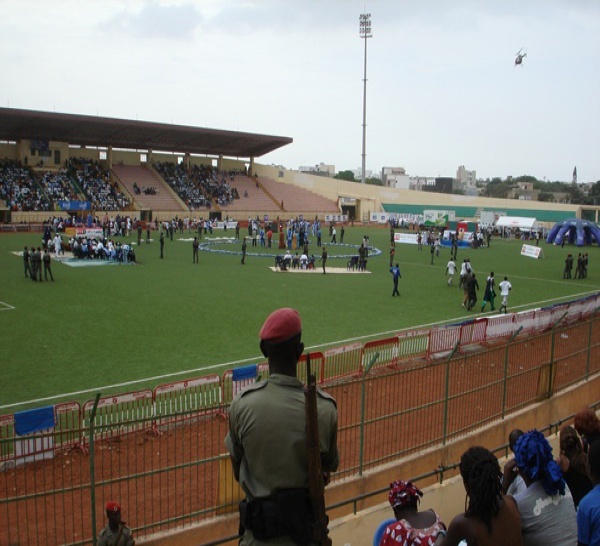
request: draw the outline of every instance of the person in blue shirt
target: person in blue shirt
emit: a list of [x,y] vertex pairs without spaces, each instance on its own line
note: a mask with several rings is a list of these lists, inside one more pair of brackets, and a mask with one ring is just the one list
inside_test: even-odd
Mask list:
[[588,473],[591,477],[594,485],[593,489],[580,501],[577,513],[578,546],[600,546],[600,440],[592,443],[589,450],[587,463]]
[[392,273],[393,277],[394,289],[392,295],[393,297],[397,295],[399,296],[400,295],[398,289],[398,279],[401,278],[400,268],[398,262],[395,266],[390,268],[390,273]]

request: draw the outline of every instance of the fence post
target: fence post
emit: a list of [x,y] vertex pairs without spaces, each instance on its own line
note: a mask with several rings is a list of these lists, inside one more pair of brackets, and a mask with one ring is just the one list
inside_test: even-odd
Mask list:
[[359,453],[359,476],[362,476],[364,457],[364,436],[365,414],[365,401],[366,387],[365,389],[366,378],[371,368],[378,358],[380,353],[376,352],[364,371],[361,384],[361,419],[360,430]]
[[590,322],[588,338],[588,347],[586,363],[586,368],[585,377],[587,381],[589,378],[589,370],[591,355],[592,335],[593,329],[593,325],[599,308],[596,308],[590,317]]
[[447,433],[448,410],[449,396],[449,387],[450,367],[450,363],[454,355],[458,350],[460,344],[460,340],[455,343],[455,344],[451,352],[446,361],[445,388],[444,402],[443,421],[443,445],[446,445]]
[[553,393],[553,382],[555,370],[554,369],[555,338],[556,330],[560,324],[565,318],[569,314],[566,311],[554,324],[552,328],[551,343],[551,347],[550,364],[548,376],[547,381],[547,385],[546,398],[550,398]]
[[97,408],[101,394],[102,393],[97,393],[92,409],[90,418],[89,431],[90,457],[90,484],[91,506],[92,539],[93,546],[97,546],[97,527],[95,507],[96,503],[95,494],[95,460],[94,453],[95,455],[94,442],[94,427]]
[[520,326],[510,337],[507,342],[505,354],[504,370],[503,385],[502,408],[502,419],[504,419],[506,411],[507,384],[507,381],[510,345],[523,329],[523,326]]

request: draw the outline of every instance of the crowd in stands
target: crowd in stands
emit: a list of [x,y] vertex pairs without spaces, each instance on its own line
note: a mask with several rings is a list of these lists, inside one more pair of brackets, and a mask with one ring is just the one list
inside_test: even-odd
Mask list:
[[12,211],[50,211],[52,206],[41,190],[33,177],[29,168],[23,167],[16,162],[11,160],[0,160],[0,199],[4,200],[8,208]]
[[44,171],[36,179],[29,167],[24,167],[12,160],[0,160],[0,199],[4,200],[11,211],[48,211],[58,209],[58,201],[78,201],[82,199],[78,192],[83,191],[86,200],[91,201],[93,208],[100,210],[116,211],[126,209],[131,202],[126,195],[120,192],[116,183],[111,183],[110,171],[102,169],[98,163],[82,158],[68,160],[65,164],[65,168],[57,171]]
[[534,429],[527,432],[516,429],[509,434],[509,446],[515,457],[505,464],[503,471],[494,453],[481,446],[470,447],[461,457],[459,468],[466,494],[465,510],[446,525],[433,510],[419,511],[418,506],[423,493],[412,483],[398,480],[391,483],[388,498],[394,512],[394,519],[382,523],[376,534],[376,542],[381,546],[408,546],[417,545],[440,546],[455,546],[459,544],[484,544],[491,546],[600,546],[600,420],[592,409],[584,408],[575,415],[573,426],[565,424],[560,431],[560,451],[557,457],[553,455],[551,445],[541,432]]
[[191,210],[202,208],[210,208],[212,200],[220,206],[226,206],[240,197],[236,188],[232,188],[227,180],[228,175],[231,182],[238,171],[220,171],[212,166],[202,165],[192,165],[188,167],[183,164],[177,164],[165,162],[154,163],[155,168]]
[[95,162],[82,158],[73,158],[69,160],[67,171],[69,175],[75,178],[95,209],[110,211],[114,211],[126,209],[130,204],[128,197],[119,190],[116,182],[111,182],[111,174],[109,170],[104,170],[97,161]]
[[75,191],[68,176],[66,169],[62,169],[59,171],[47,171],[43,173],[40,179],[40,183],[44,189],[47,196],[53,201],[58,201],[62,200],[73,201],[79,200],[79,197]]
[[140,194],[149,195],[156,195],[157,191],[155,187],[149,187],[143,186],[140,188],[135,181],[133,187],[135,195],[142,195]]

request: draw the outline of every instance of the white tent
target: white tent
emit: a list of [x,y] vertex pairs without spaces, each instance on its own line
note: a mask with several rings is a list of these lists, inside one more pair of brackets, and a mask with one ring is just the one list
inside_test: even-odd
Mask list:
[[522,217],[500,216],[495,225],[496,228],[510,228],[513,230],[518,228],[522,231],[535,231],[539,230],[539,226],[537,222],[536,218]]

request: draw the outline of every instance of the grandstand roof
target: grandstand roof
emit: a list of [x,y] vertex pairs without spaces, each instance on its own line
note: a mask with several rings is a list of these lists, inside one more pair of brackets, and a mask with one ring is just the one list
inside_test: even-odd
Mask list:
[[146,149],[218,156],[241,157],[259,157],[293,142],[293,138],[159,123],[92,116],[46,112],[20,109],[0,108],[0,140],[17,141],[23,139],[43,140],[65,142],[74,145],[137,149]]

